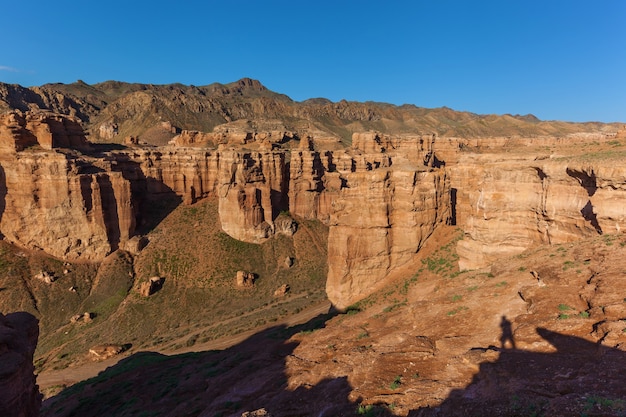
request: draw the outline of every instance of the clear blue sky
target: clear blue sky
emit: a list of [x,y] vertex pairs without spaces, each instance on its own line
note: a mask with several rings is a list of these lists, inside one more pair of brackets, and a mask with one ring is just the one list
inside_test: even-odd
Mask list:
[[298,1],[227,0],[219,1],[58,0],[4,1],[1,9],[0,38],[3,42],[0,57],[0,81],[30,86],[53,82],[71,83],[79,79],[91,84],[107,80],[161,84],[174,83],[204,85],[216,82],[227,83],[246,77],[257,79],[272,90],[283,93],[298,101],[314,97],[363,101],[372,100],[397,104],[410,103],[425,107],[447,107],[484,114],[534,114],[544,120],[626,122],[626,0],[474,0]]

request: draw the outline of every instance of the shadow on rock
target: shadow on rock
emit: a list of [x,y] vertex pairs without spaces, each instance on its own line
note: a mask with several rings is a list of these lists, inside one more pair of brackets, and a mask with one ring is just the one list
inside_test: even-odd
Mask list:
[[623,377],[626,371],[626,353],[618,349],[608,348],[581,338],[562,334],[539,327],[536,332],[553,346],[555,352],[537,352],[515,349],[500,349],[500,357],[495,362],[484,362],[470,384],[464,389],[452,391],[448,398],[437,407],[427,407],[414,410],[408,415],[413,417],[456,416],[620,416],[626,415],[626,387]]

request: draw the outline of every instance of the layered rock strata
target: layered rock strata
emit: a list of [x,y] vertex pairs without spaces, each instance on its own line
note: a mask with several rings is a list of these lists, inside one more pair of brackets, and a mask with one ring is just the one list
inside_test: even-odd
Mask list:
[[[0,232],[11,242],[70,260],[100,261],[115,249],[130,247],[137,234],[150,231],[167,212],[164,201],[191,203],[212,195],[219,201],[219,219],[224,232],[241,241],[260,243],[278,233],[293,234],[297,227],[294,219],[319,220],[329,227],[329,271],[327,291],[331,300],[341,309],[371,292],[387,278],[391,271],[406,263],[440,223],[456,224],[467,233],[458,246],[461,269],[479,268],[540,243],[561,243],[601,233],[621,231],[626,220],[626,174],[620,165],[555,157],[554,147],[576,143],[611,143],[619,136],[582,134],[561,138],[536,138],[442,139],[432,135],[386,135],[375,132],[354,133],[351,148],[324,150],[325,142],[302,136],[298,148],[281,149],[279,143],[294,132],[279,130],[238,137],[239,128],[216,133],[230,142],[213,147],[142,147],[98,153],[90,150],[76,121],[65,116],[11,112],[0,119],[0,146],[7,150],[0,157]],[[530,144],[542,150],[533,156],[511,151]],[[270,143],[270,148],[235,146],[231,141]]]
[[14,156],[0,155],[0,230],[5,238],[24,247],[43,250],[55,256],[71,260],[100,260],[118,246],[120,242],[128,239],[134,232],[134,212],[130,185],[121,172],[105,171],[82,160],[78,160],[57,152],[38,151],[34,152],[21,152]]
[[503,257],[514,255],[539,244],[560,244],[604,233],[616,233],[626,228],[626,171],[624,167],[572,160],[542,159],[483,154],[463,157],[453,169],[451,185],[456,197],[456,222],[465,230],[465,238],[458,243],[460,269],[472,269],[484,267]]
[[42,149],[69,148],[86,150],[90,148],[79,120],[75,118],[46,112],[24,113],[17,111],[14,111],[0,115],[0,148],[5,152],[16,152],[32,146],[39,145]]

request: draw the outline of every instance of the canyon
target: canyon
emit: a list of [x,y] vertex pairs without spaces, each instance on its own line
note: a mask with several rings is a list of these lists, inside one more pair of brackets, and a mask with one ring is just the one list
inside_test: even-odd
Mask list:
[[[619,297],[622,287],[609,258],[619,255],[626,218],[626,129],[618,124],[542,122],[531,116],[480,116],[451,111],[320,100],[297,104],[248,78],[232,84],[202,87],[136,85],[110,82],[92,87],[82,83],[31,88],[1,85],[0,152],[0,231],[15,260],[27,256],[51,257],[47,263],[65,271],[40,273],[49,283],[23,281],[43,324],[42,370],[59,365],[70,339],[52,342],[64,331],[66,310],[58,320],[45,315],[54,293],[61,301],[73,296],[54,288],[53,281],[76,271],[99,269],[93,278],[72,277],[72,287],[82,298],[67,303],[73,310],[105,305],[93,300],[115,300],[117,310],[98,310],[95,319],[140,317],[139,306],[152,302],[134,300],[132,290],[156,276],[163,288],[143,297],[157,299],[164,294],[191,301],[191,289],[220,286],[198,265],[208,261],[202,247],[223,244],[242,255],[238,269],[251,271],[254,283],[237,290],[242,300],[260,289],[270,295],[278,288],[296,288],[294,298],[309,297],[290,274],[301,280],[311,271],[322,272],[325,296],[332,303],[334,315],[313,341],[297,333],[289,334],[292,346],[272,375],[255,374],[257,379],[287,377],[291,392],[313,387],[347,409],[359,404],[384,414],[437,415],[430,407],[440,406],[451,416],[458,405],[472,411],[481,408],[470,392],[450,393],[451,387],[463,388],[441,370],[451,364],[468,386],[478,363],[495,363],[499,320],[504,313],[513,321],[518,348],[551,353],[545,339],[557,345],[560,336],[545,330],[530,334],[528,328],[551,327],[547,297],[534,286],[558,288],[572,310],[594,320],[557,329],[578,338],[607,347],[608,357],[618,356],[625,345],[617,328],[624,317]],[[396,388],[373,387],[372,379],[392,378],[384,367],[409,366],[396,355],[415,356],[436,379],[418,386],[430,396],[394,396]],[[501,280],[494,291],[504,294],[501,302],[488,304],[490,294],[464,295],[467,303],[460,307],[448,300],[459,296],[459,285],[489,288],[494,274]],[[577,275],[566,274],[548,258],[564,247],[576,255]],[[282,387],[264,397],[277,415],[290,407]],[[356,325],[372,341],[369,347],[342,339]],[[481,395],[484,403],[495,398],[484,379],[472,384]],[[169,240],[184,239],[182,251],[169,255],[162,245]],[[462,317],[462,324],[436,318],[446,308]],[[176,113],[183,102],[194,122],[182,124]],[[372,377],[350,355],[379,367]],[[384,395],[394,397],[395,411],[381,406]],[[167,220],[177,213],[188,226],[168,225]],[[481,320],[476,308],[482,305],[486,328],[475,327]],[[453,260],[432,257],[445,247]],[[505,351],[500,357],[507,361],[525,360]],[[396,385],[410,385],[404,368]],[[244,259],[253,250],[262,250],[265,257]],[[454,339],[466,326],[473,337]],[[147,349],[150,336],[132,340]],[[251,395],[238,398],[252,408]],[[201,414],[219,408],[214,402]],[[283,281],[265,281],[270,274]],[[245,343],[232,348],[251,350]],[[392,303],[382,294],[395,294]],[[26,376],[27,392],[34,390]],[[390,361],[375,358],[389,354]]]
[[[554,153],[564,141],[569,147],[591,142],[605,144],[614,140],[615,135],[585,134],[562,138],[543,138],[524,141],[501,138],[477,140],[439,137],[435,135],[390,135],[377,132],[353,133],[351,148],[324,150],[325,140],[318,142],[312,136],[300,140],[295,132],[243,132],[221,133],[219,143],[203,141],[191,143],[176,136],[171,146],[159,147],[138,145],[118,150],[97,149],[99,145],[89,145],[77,122],[57,114],[23,114],[15,112],[5,115],[2,142],[7,150],[2,157],[2,213],[0,229],[6,240],[24,248],[37,249],[64,260],[99,262],[116,249],[133,249],[157,219],[148,217],[146,207],[167,199],[190,204],[207,197],[218,198],[220,228],[236,240],[258,244],[278,234],[293,235],[297,227],[296,219],[317,220],[329,227],[327,293],[332,303],[341,310],[375,291],[392,271],[407,263],[440,224],[454,224],[464,230],[465,238],[458,244],[460,270],[485,267],[501,257],[515,255],[540,243],[559,244],[603,233],[618,233],[625,225],[626,171],[618,166],[566,157]],[[524,148],[541,146],[540,151],[526,155]]]

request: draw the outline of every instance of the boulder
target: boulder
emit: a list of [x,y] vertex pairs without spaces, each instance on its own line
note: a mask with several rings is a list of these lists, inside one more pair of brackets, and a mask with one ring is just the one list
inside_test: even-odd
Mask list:
[[242,289],[251,288],[254,286],[254,282],[256,278],[256,274],[244,271],[237,271],[236,278],[236,287]]
[[104,360],[122,353],[125,349],[124,345],[112,344],[102,344],[93,347],[89,349],[89,354],[92,359],[96,361]]
[[41,270],[34,278],[42,281],[48,284],[49,284],[53,283],[56,279],[56,277],[51,273],[47,271]]
[[274,295],[274,297],[282,297],[286,295],[289,291],[290,290],[290,286],[288,284],[284,284],[279,287],[279,288],[275,290]]
[[153,276],[146,282],[141,283],[139,290],[140,295],[147,297],[155,293],[161,289],[163,285],[165,280],[163,277]]

